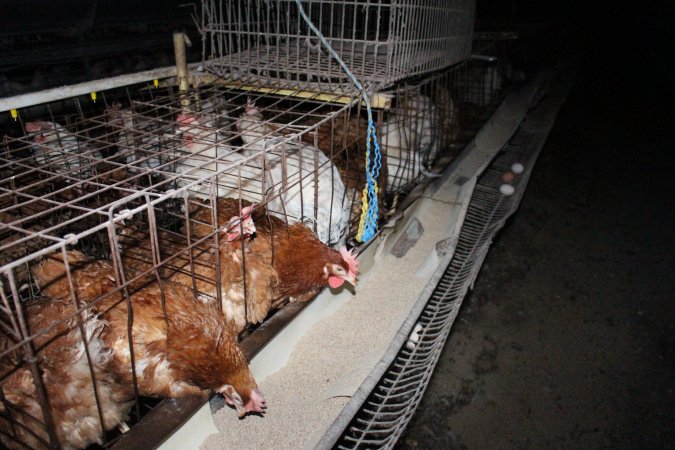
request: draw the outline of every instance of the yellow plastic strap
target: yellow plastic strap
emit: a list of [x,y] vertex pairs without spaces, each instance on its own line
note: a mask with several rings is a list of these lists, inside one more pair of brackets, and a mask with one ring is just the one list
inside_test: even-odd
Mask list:
[[91,92],[90,96],[94,103],[96,102],[97,98],[97,93],[95,92]]
[[[368,213],[369,203],[368,205],[367,189],[367,185],[362,192],[362,211],[360,219],[357,233],[356,238],[357,241],[362,242],[363,234],[365,230],[365,223]],[[377,182],[375,182],[374,189],[375,195],[378,196],[378,187]]]
[[159,86],[159,81],[160,80],[157,79],[153,80],[153,84],[155,88],[158,88]]
[[15,109],[11,109],[10,112],[11,117],[16,121],[17,121],[18,117],[18,111]]

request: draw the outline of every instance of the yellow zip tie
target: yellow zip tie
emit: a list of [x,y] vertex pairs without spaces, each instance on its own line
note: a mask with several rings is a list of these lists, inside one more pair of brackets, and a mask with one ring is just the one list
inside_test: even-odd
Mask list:
[[11,109],[10,112],[11,117],[15,120],[13,121],[17,121],[18,117],[18,111],[15,109]]
[[97,93],[95,92],[91,92],[90,96],[94,103],[96,102],[97,98]]
[[[362,242],[362,237],[365,230],[365,223],[368,213],[369,205],[367,195],[367,185],[362,192],[362,211],[360,219],[357,233],[356,238],[357,241]],[[377,182],[375,182],[374,189],[375,195],[378,196],[378,189]]]
[[160,80],[157,79],[153,80],[153,84],[155,88],[158,88],[159,86],[159,81]]

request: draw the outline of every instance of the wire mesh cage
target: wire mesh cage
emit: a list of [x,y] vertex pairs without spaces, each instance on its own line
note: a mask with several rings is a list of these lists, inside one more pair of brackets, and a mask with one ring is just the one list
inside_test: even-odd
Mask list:
[[404,194],[425,176],[433,176],[431,168],[439,157],[447,155],[451,150],[450,144],[456,137],[454,131],[457,119],[456,107],[449,88],[456,70],[439,72],[421,80],[413,80],[400,83],[391,93],[394,99],[394,105],[384,116],[378,130],[380,145],[386,155],[387,177],[387,187],[390,194]]
[[[22,110],[18,122],[4,126],[0,154],[0,295],[0,441],[9,448],[85,447],[92,443],[108,447],[160,397],[178,397],[190,393],[219,392],[237,400],[223,379],[205,380],[203,373],[227,373],[199,356],[204,347],[217,356],[222,341],[192,342],[180,353],[158,352],[148,341],[173,342],[191,331],[177,324],[198,324],[201,330],[218,330],[235,354],[239,341],[291,299],[306,302],[327,284],[337,289],[345,282],[354,283],[358,267],[344,244],[357,245],[367,162],[365,113],[357,96],[283,95],[289,92],[220,84],[199,86],[185,93],[170,85],[157,89],[147,86],[103,92],[97,104],[75,98]],[[421,180],[439,172],[494,105],[461,97],[466,90],[483,85],[479,61],[470,61],[424,76],[400,81],[386,92],[394,99],[392,109],[377,111],[377,129],[382,151],[382,169],[377,180],[381,220],[396,210],[401,199]],[[263,411],[265,405],[250,386],[239,398],[238,410]],[[78,403],[63,393],[78,391]],[[170,383],[156,383],[158,374],[166,376]],[[496,100],[508,83],[495,92]]]
[[287,0],[261,1],[241,0],[232,2],[220,0],[202,0],[201,27],[204,64],[206,69],[226,78],[267,85],[284,86],[329,92],[353,92],[355,88],[352,82],[326,50],[301,15],[299,4],[308,18],[324,36],[332,48],[344,61],[353,73],[367,88],[376,91],[400,79],[444,68],[469,58],[471,48],[475,4],[474,0],[457,0],[395,1],[381,0],[365,2],[322,0],[295,2]]
[[474,59],[458,83],[456,91],[456,96],[459,102],[485,108],[498,102],[502,97],[503,93],[508,91],[510,87],[524,81],[525,73],[519,68],[514,68],[513,61],[514,42],[517,37],[506,39],[496,39],[490,34],[485,33],[481,39],[475,39],[473,46]]
[[[3,138],[0,154],[1,271],[0,342],[0,440],[9,448],[85,447],[93,442],[109,446],[129,419],[137,421],[150,397],[173,397],[215,391],[231,396],[241,411],[264,411],[264,401],[253,385],[233,392],[224,378],[221,387],[203,378],[205,373],[227,373],[232,361],[220,361],[225,367],[213,366],[213,355],[229,341],[222,355],[239,355],[240,370],[249,371],[235,341],[289,300],[309,300],[326,284],[336,287],[347,281],[354,283],[357,269],[350,251],[331,249],[327,244],[344,240],[352,212],[345,201],[359,181],[341,182],[349,164],[336,162],[352,138],[342,136],[343,146],[333,137],[334,123],[349,123],[354,104],[329,105],[317,100],[292,101],[287,98],[209,87],[182,94],[170,87],[160,90],[102,96],[100,106],[82,105],[78,100],[35,109],[36,114],[51,113],[37,121],[27,110]],[[295,269],[295,244],[314,264],[305,280],[288,279],[282,267]],[[195,334],[184,326],[191,323],[212,340],[200,343],[192,341],[177,354],[169,354],[166,345]],[[195,352],[208,356],[200,372],[194,374]],[[188,97],[190,107],[180,105]],[[179,361],[188,355],[192,363]],[[192,372],[179,374],[179,367]]]
[[378,137],[383,152],[386,156],[387,176],[387,191],[390,195],[390,206],[396,203],[391,197],[405,195],[423,179],[436,176],[435,166],[442,160],[453,157],[477,130],[476,126],[484,121],[507,92],[523,80],[522,72],[514,70],[508,63],[507,48],[497,49],[493,40],[489,45],[481,47],[486,54],[499,56],[467,61],[446,70],[441,70],[424,77],[415,77],[398,82],[394,87],[385,91],[393,97],[392,107],[382,114],[382,119],[378,127]]

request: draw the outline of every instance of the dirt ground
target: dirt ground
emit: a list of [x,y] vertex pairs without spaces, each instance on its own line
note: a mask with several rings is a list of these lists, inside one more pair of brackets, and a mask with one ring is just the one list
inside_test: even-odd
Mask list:
[[560,449],[650,449],[675,448],[675,309],[672,302],[675,297],[675,191],[672,158],[674,147],[673,76],[666,67],[664,55],[647,34],[631,45],[627,36],[609,35],[589,51],[573,88],[535,168],[520,209],[497,237],[470,296],[466,299],[423,402],[398,447],[402,449]]

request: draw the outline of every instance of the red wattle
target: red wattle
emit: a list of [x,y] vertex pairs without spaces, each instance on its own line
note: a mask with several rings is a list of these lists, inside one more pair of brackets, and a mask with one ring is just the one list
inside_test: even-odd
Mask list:
[[335,289],[339,287],[344,283],[344,279],[334,276],[330,276],[328,280],[330,287]]

